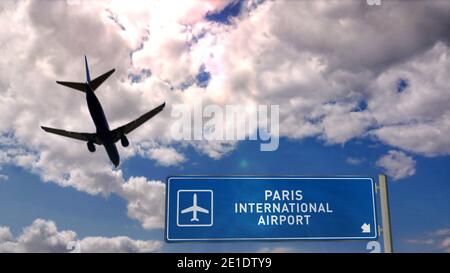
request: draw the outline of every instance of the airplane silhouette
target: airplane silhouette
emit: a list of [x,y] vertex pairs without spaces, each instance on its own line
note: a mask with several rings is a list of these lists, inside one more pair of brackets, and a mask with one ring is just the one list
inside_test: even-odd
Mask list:
[[197,221],[198,223],[199,219],[197,217],[197,212],[200,212],[208,214],[209,212],[208,210],[201,207],[197,205],[197,195],[198,194],[194,193],[193,198],[193,206],[187,208],[181,211],[182,214],[190,212],[193,212],[193,216],[190,221],[193,222],[193,221]]
[[112,162],[116,168],[120,162],[120,157],[115,143],[120,140],[123,147],[127,147],[129,143],[126,135],[144,123],[148,120],[162,111],[166,104],[164,103],[144,114],[138,118],[128,123],[113,130],[110,130],[104,111],[99,101],[94,92],[116,69],[113,69],[96,78],[93,80],[90,79],[90,75],[87,58],[85,55],[86,82],[71,82],[55,81],[59,84],[85,93],[89,111],[96,128],[96,133],[83,133],[73,132],[41,126],[42,129],[47,132],[87,142],[87,147],[90,152],[95,152],[96,150],[95,144],[99,145],[103,145],[111,162]]

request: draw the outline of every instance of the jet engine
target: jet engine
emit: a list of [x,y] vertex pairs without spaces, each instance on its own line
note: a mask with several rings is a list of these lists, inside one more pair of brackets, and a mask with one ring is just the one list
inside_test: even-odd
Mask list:
[[127,147],[129,146],[129,142],[126,136],[125,135],[124,133],[121,137],[121,144],[123,147]]
[[93,142],[89,141],[88,143],[87,141],[87,146],[89,151],[93,153],[94,152],[96,151],[96,148]]

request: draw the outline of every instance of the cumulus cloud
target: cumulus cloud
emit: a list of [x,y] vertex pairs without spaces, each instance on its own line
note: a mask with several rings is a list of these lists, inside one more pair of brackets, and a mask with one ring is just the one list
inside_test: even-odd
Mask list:
[[80,241],[80,252],[97,253],[120,253],[129,252],[133,253],[138,252],[152,252],[159,251],[162,245],[162,241],[154,241],[134,240],[128,237],[124,236],[117,237],[113,237],[109,238],[103,237],[86,237]]
[[0,226],[0,252],[55,252],[69,252],[68,246],[74,242],[79,241],[80,251],[83,252],[152,252],[157,251],[162,247],[162,242],[149,240],[150,241],[134,240],[126,236],[112,237],[86,237],[78,240],[76,232],[69,230],[58,231],[56,224],[52,220],[37,219],[29,226],[24,228],[21,234],[15,238],[8,227]]
[[157,228],[161,228],[164,226],[165,190],[165,184],[159,181],[147,181],[147,179],[143,177],[131,177],[123,186],[118,194],[122,197],[129,201],[127,207],[129,217],[140,221],[143,227],[148,229]]
[[[117,194],[128,201],[128,216],[141,221],[146,228],[161,226],[160,213],[149,208],[163,206],[151,202],[163,202],[160,182],[125,180],[121,169],[112,169],[105,152],[87,153],[85,143],[46,134],[40,130],[39,124],[76,131],[94,132],[94,128],[81,93],[54,84],[56,80],[82,81],[84,76],[82,54],[88,54],[92,75],[99,75],[114,66],[117,72],[96,92],[114,129],[165,101],[167,106],[164,111],[130,135],[129,140],[136,146],[118,149],[124,160],[137,155],[151,158],[164,166],[180,164],[187,160],[171,135],[171,105],[179,104],[192,105],[200,101],[204,103],[245,105],[280,104],[280,134],[295,140],[315,136],[328,144],[341,144],[356,138],[373,137],[384,143],[410,152],[433,156],[450,154],[449,134],[450,130],[449,93],[450,64],[449,45],[450,5],[448,1],[388,1],[375,8],[358,2],[302,1],[248,1],[240,15],[229,26],[203,20],[205,14],[222,9],[231,1],[184,1],[174,10],[172,1],[125,3],[121,1],[70,1],[0,1],[0,24],[15,26],[0,30],[0,103],[2,111],[0,118],[0,164],[14,164],[36,173],[44,180],[92,194]],[[236,142],[192,141],[185,143],[216,160],[237,148]],[[201,67],[210,74],[208,86],[186,85],[194,80]],[[155,187],[161,196],[138,194],[134,188],[151,192]],[[406,79],[409,85],[399,93],[397,85],[399,78]],[[412,168],[408,168],[395,175],[410,175]],[[156,143],[149,146],[139,145],[146,142]],[[388,154],[387,159],[399,158]]]
[[[114,30],[107,19],[97,15],[105,8],[94,3],[88,9],[84,4],[78,9],[67,7],[63,1],[54,2],[50,1],[39,3],[33,1],[13,2],[3,1],[2,18],[8,18],[18,25],[17,33],[6,31],[1,33],[5,39],[2,45],[2,58],[0,72],[1,93],[0,102],[5,113],[0,126],[1,134],[0,164],[14,164],[29,170],[41,176],[42,180],[54,182],[64,187],[69,186],[88,193],[107,195],[113,193],[120,195],[129,202],[129,214],[138,220],[142,219],[144,227],[162,227],[162,209],[142,209],[162,207],[163,201],[163,184],[153,194],[153,183],[149,183],[148,187],[142,186],[145,180],[140,180],[141,195],[132,195],[133,182],[128,183],[123,177],[121,170],[112,169],[103,150],[93,154],[87,153],[83,143],[44,134],[38,127],[43,124],[76,131],[91,131],[95,130],[89,122],[90,118],[82,95],[69,89],[58,88],[54,83],[55,79],[79,80],[84,73],[80,56],[85,52],[91,59],[91,73],[97,75],[109,68],[110,63],[116,65],[117,75],[126,74],[129,67],[129,55],[134,46],[133,41],[127,40]],[[113,107],[122,113],[129,112],[130,105],[136,105],[130,109],[137,109],[133,117],[125,115],[117,122],[124,123],[162,102],[163,98],[155,98],[155,102],[147,101],[140,105],[139,91],[131,90],[139,94],[106,94],[102,99],[107,115],[109,107]],[[160,159],[167,165],[185,160],[172,148],[167,148],[171,155]],[[102,86],[102,90],[105,94],[112,90],[110,86],[120,87],[120,75],[118,80],[113,78]],[[26,62],[8,57],[10,54],[20,55]],[[121,154],[127,157],[134,155],[128,151]],[[98,61],[105,59],[111,60],[108,64]],[[160,194],[159,200],[154,199],[154,194]],[[51,18],[59,18],[55,25]],[[151,219],[154,223],[148,224],[146,219]],[[89,164],[85,164],[88,156]],[[23,43],[22,49],[17,48]],[[131,134],[130,140],[135,140]],[[94,39],[96,44],[91,44]]]
[[[113,1],[109,7],[102,3],[72,2],[68,4],[80,6],[76,10],[62,1],[55,2],[47,1],[40,3],[33,1],[11,2],[5,0],[2,4],[2,20],[9,20],[18,26],[15,31],[5,29],[2,33],[2,59],[0,63],[0,102],[5,113],[0,122],[1,138],[0,163],[17,165],[40,175],[43,181],[56,183],[64,187],[70,187],[92,194],[108,195],[114,193],[128,201],[128,216],[141,222],[144,228],[161,228],[163,224],[164,184],[158,181],[148,181],[144,178],[132,178],[125,180],[121,170],[112,168],[102,149],[94,154],[86,153],[85,143],[48,135],[39,129],[39,125],[48,125],[70,130],[91,132],[95,130],[90,120],[83,96],[77,92],[57,86],[54,81],[58,79],[80,81],[84,74],[81,56],[86,53],[89,57],[92,75],[98,75],[115,65],[116,74],[103,84],[101,92],[97,93],[113,126],[121,125],[164,101],[181,101],[179,92],[171,93],[170,85],[177,84],[173,77],[165,77],[164,72],[148,66],[143,67],[129,55],[145,41],[161,41],[169,45],[167,58],[159,57],[173,70],[179,66],[170,59],[180,49],[169,44],[173,42],[164,34],[175,35],[181,44],[185,41],[183,23],[197,21],[207,12],[226,6],[226,1],[211,2],[206,6],[201,2],[185,4],[175,14],[166,1],[160,2],[148,10],[149,4],[143,2],[125,6],[119,1]],[[119,149],[123,159],[136,155],[151,158],[163,166],[176,165],[186,161],[185,157],[174,148],[166,145],[169,141],[168,110],[129,136],[131,143],[136,143],[135,149]],[[140,83],[130,83],[128,75],[145,68],[151,68],[149,75],[159,73],[159,77],[151,77]],[[162,24],[172,30],[159,31],[162,36],[156,39],[148,37],[149,29],[154,35]],[[163,14],[162,9],[170,16],[160,16],[167,24],[149,15]],[[123,28],[114,27],[119,20]],[[151,18],[150,26],[142,23]],[[150,141],[155,145],[144,145]],[[199,71],[197,66],[191,71]],[[22,56],[17,59],[10,56]],[[156,50],[162,49],[157,44]]]
[[396,180],[402,179],[411,176],[415,174],[416,168],[415,170],[416,161],[412,157],[408,156],[403,152],[400,151],[390,150],[387,154],[381,157],[376,163],[376,165],[384,169],[389,176]]
[[0,252],[64,252],[69,241],[73,241],[76,237],[76,233],[72,231],[58,231],[55,223],[51,221],[47,221],[42,219],[37,219],[29,226],[24,228],[22,233],[17,238],[13,238],[10,232],[7,239],[2,241],[0,245]]
[[[450,153],[450,143],[448,138],[442,136],[450,134],[450,113],[447,106],[450,102],[450,84],[447,79],[450,73],[450,51],[448,45],[438,43],[423,54],[413,58],[405,63],[383,72],[373,84],[379,92],[378,96],[373,96],[371,108],[380,126],[371,133],[387,144],[409,151],[429,156],[446,155]],[[398,92],[396,86],[399,79],[407,79],[408,85],[404,91]]]
[[348,157],[346,160],[347,163],[353,165],[357,166],[362,164],[365,160],[364,158]]
[[288,247],[262,247],[256,252],[261,253],[286,253],[297,252],[295,249]]
[[10,227],[0,226],[0,243],[7,242],[7,241],[11,241],[13,238],[12,234],[9,228]]
[[442,228],[444,229],[441,229],[430,232],[427,234],[418,238],[405,240],[406,243],[418,245],[425,245],[433,247],[438,250],[443,252],[450,253],[450,229],[446,228]]
[[168,166],[173,165],[177,165],[185,161],[185,157],[174,149],[172,148],[156,148],[148,151],[150,158],[157,160],[161,165]]
[[[391,1],[378,9],[371,8],[363,3],[345,2],[295,2],[290,1],[272,2],[268,1],[240,17],[235,26],[208,26],[208,30],[198,42],[190,47],[190,58],[204,58],[205,69],[211,73],[211,80],[203,97],[218,103],[269,103],[281,105],[280,134],[293,138],[318,137],[329,144],[344,143],[354,138],[371,135],[388,144],[417,153],[430,155],[447,154],[445,147],[449,147],[444,124],[448,120],[447,99],[449,85],[445,78],[449,76],[448,17],[450,13],[448,3],[438,1],[431,3]],[[408,79],[409,85],[405,92],[397,92],[396,84],[400,78]],[[408,127],[412,135],[414,131],[423,132],[412,137],[398,135]],[[193,32],[201,32],[205,27],[205,23],[199,23],[193,28]],[[195,89],[187,89],[185,100],[194,94],[199,95]],[[434,29],[429,33],[418,32],[417,29]],[[397,22],[397,18],[404,18],[401,24]],[[422,141],[431,137],[434,141]],[[413,11],[416,16],[409,16]]]
[[167,166],[178,165],[182,163],[186,160],[185,156],[174,148],[173,147],[161,146],[155,143],[145,142],[141,142],[135,145],[135,149],[137,150],[137,154],[141,155],[143,157],[149,158],[155,160],[159,164],[163,166]]

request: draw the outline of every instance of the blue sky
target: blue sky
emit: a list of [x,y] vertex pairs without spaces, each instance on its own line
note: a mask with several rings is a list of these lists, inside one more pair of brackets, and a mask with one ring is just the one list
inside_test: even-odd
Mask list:
[[207,13],[205,17],[207,19],[206,20],[224,24],[230,24],[230,21],[233,17],[238,16],[245,1],[241,0],[236,0],[227,5],[222,9],[218,11],[212,12]]
[[[163,180],[170,175],[195,174],[239,174],[282,175],[289,174],[312,175],[367,175],[376,178],[381,171],[374,163],[380,155],[384,154],[390,147],[371,142],[359,140],[349,142],[344,146],[336,145],[328,146],[316,140],[310,139],[301,142],[291,141],[282,138],[277,152],[259,152],[259,142],[243,141],[235,151],[219,160],[215,160],[189,149],[186,154],[189,160],[181,166],[173,167],[161,167],[151,160],[135,157],[125,162],[121,167],[126,176],[145,176]],[[98,196],[91,196],[69,188],[62,188],[52,183],[44,183],[35,175],[16,167],[7,166],[1,171],[9,176],[9,180],[0,184],[0,190],[2,225],[9,225],[15,234],[20,233],[22,228],[29,225],[35,218],[48,218],[58,223],[58,228],[62,230],[68,229],[76,231],[79,236],[114,236],[125,235],[133,238],[148,239],[162,239],[163,230],[149,231],[142,228],[139,223],[126,217],[126,202],[114,195],[105,198]],[[436,230],[450,225],[450,219],[447,213],[450,209],[449,199],[450,187],[448,182],[450,157],[433,158],[417,157],[416,175],[397,182],[390,181],[390,201],[394,246],[397,251],[439,251],[431,247],[425,248],[404,241],[423,236],[431,230]],[[271,248],[284,247],[300,251],[365,251],[365,243],[357,242],[350,243],[346,242],[334,243],[292,241],[294,242],[208,243],[195,243],[169,244],[164,246],[162,251],[256,251],[265,247]],[[365,159],[360,165],[355,166],[345,161],[349,157]]]
[[[210,175],[359,175],[377,178],[380,173],[388,173],[394,249],[401,252],[450,252],[450,141],[450,110],[450,48],[448,37],[450,6],[447,1],[387,2],[375,7],[354,2],[284,1],[184,1],[175,12],[171,1],[162,1],[152,6],[136,1],[133,6],[121,1],[82,3],[83,8],[73,8],[78,2],[41,2],[31,1],[4,1],[0,3],[0,24],[15,24],[17,28],[4,30],[0,37],[5,42],[0,53],[0,106],[4,113],[0,118],[0,251],[65,251],[66,243],[76,237],[91,251],[181,251],[367,252],[365,242],[279,242],[163,243],[162,217],[163,184],[168,176],[197,174]],[[260,152],[260,142],[246,140],[228,148],[205,141],[176,141],[170,133],[175,120],[170,116],[173,104],[196,105],[200,100],[221,106],[241,104],[247,106],[276,104],[280,106],[280,142],[277,151]],[[122,125],[165,101],[167,106],[165,111],[131,134],[129,148],[118,147],[122,160],[119,170],[113,168],[101,147],[95,154],[88,153],[85,144],[46,134],[39,129],[39,125],[90,132],[93,128],[84,98],[79,94],[55,85],[55,80],[80,80],[84,75],[83,54],[89,56],[91,75],[99,75],[114,66],[116,72],[96,91],[112,127]]]

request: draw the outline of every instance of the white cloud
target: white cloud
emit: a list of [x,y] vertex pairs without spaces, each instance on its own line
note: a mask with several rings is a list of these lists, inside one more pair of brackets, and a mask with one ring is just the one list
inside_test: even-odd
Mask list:
[[439,243],[439,247],[445,251],[445,252],[450,253],[450,237],[448,237],[444,239]]
[[184,156],[176,151],[175,149],[171,148],[163,147],[165,148],[158,148],[152,149],[148,151],[150,158],[154,159],[162,165],[164,166],[177,165],[185,161],[186,160]]
[[186,161],[186,157],[175,149],[171,147],[161,146],[157,144],[153,143],[146,142],[142,142],[135,145],[138,154],[144,157],[150,158],[154,160],[159,164],[163,166],[169,166],[178,165]]
[[299,252],[294,249],[289,247],[262,247],[256,252],[261,253],[286,253]]
[[[450,112],[448,108],[450,101],[450,82],[446,80],[450,75],[450,50],[448,46],[442,43],[438,43],[422,55],[417,56],[406,62],[382,73],[373,84],[378,95],[372,97],[370,108],[379,124],[379,128],[373,131],[373,134],[385,143],[413,152],[429,156],[446,155],[450,153],[450,140],[442,136],[450,134]],[[399,78],[406,79],[409,86],[401,93],[395,91],[395,85]]]
[[[448,41],[449,11],[448,3],[438,1],[426,4],[419,2],[405,4],[400,1],[390,1],[378,9],[350,2],[340,3],[282,1],[278,2],[266,2],[240,19],[234,27],[210,26],[204,37],[191,48],[191,57],[203,58],[207,70],[211,72],[212,78],[204,96],[220,104],[252,101],[256,103],[272,103],[281,105],[281,134],[293,138],[318,137],[328,143],[344,143],[354,138],[373,135],[383,142],[412,152],[430,155],[448,154],[449,145],[445,125],[449,119],[447,107],[449,83],[445,79],[450,76],[450,66]],[[410,81],[407,90],[401,93],[396,93],[396,82],[403,77]],[[398,133],[403,131],[401,126],[409,126],[411,134],[403,137]],[[432,27],[433,31],[426,35],[416,29]],[[386,134],[385,130],[392,131],[393,136]],[[404,18],[401,24],[397,22],[397,18]],[[202,29],[205,24],[198,24],[197,28]],[[367,107],[359,107],[362,101]],[[430,136],[434,141],[426,141]],[[413,135],[415,131],[423,133]],[[415,16],[408,16],[414,11]]]
[[134,240],[124,236],[122,236],[109,238],[105,237],[86,237],[80,241],[80,252],[97,253],[118,253],[129,252],[133,253],[138,252],[152,252],[159,251],[162,245],[162,241],[152,241]]
[[450,253],[450,229],[448,228],[444,228],[442,229],[436,230],[429,233],[423,236],[419,236],[419,238],[409,239],[405,240],[406,243],[418,245],[425,245],[434,247],[435,249],[443,252]]
[[450,236],[450,228],[442,228],[444,229],[439,229],[434,231],[433,233],[432,231],[430,235],[439,236]]
[[398,180],[414,175],[416,170],[415,169],[416,161],[412,157],[408,156],[403,152],[400,151],[390,150],[387,154],[381,157],[376,163],[377,165],[385,170],[388,176],[392,177],[394,180]]
[[144,228],[150,229],[157,228],[161,228],[164,226],[165,190],[165,184],[159,181],[147,181],[147,179],[143,177],[131,177],[123,186],[119,194],[119,195],[128,200],[127,210],[128,208],[128,216],[133,219],[139,220]]
[[[353,2],[305,1],[265,1],[256,8],[246,9],[232,25],[221,25],[201,20],[207,12],[223,8],[228,1],[182,1],[175,12],[172,1],[124,3],[120,1],[105,2],[82,1],[76,9],[62,1],[0,1],[0,24],[15,27],[0,29],[0,103],[2,111],[0,118],[0,164],[14,164],[36,173],[44,180],[92,194],[117,194],[128,200],[128,215],[140,221],[146,228],[161,227],[161,212],[150,208],[163,206],[163,189],[158,183],[143,179],[126,181],[121,171],[112,168],[101,146],[95,154],[88,153],[85,144],[42,132],[38,125],[47,125],[69,130],[90,132],[95,131],[81,93],[56,85],[55,80],[83,80],[82,54],[88,54],[92,75],[99,75],[113,66],[117,72],[96,91],[113,128],[129,121],[165,101],[167,106],[163,112],[128,136],[134,147],[119,148],[122,160],[139,154],[152,158],[162,165],[179,164],[187,160],[171,137],[170,130],[173,121],[170,117],[171,105],[180,104],[191,105],[199,101],[218,104],[276,104],[280,105],[280,134],[293,139],[316,137],[327,143],[344,143],[352,139],[373,136],[384,143],[415,153],[433,156],[450,154],[450,122],[449,101],[450,55],[448,29],[450,22],[449,1],[389,1],[375,8]],[[234,150],[237,143],[194,141],[186,144],[216,160]],[[193,85],[183,91],[178,89],[179,84],[193,79],[202,64],[212,76],[206,89]],[[149,69],[152,75],[138,83],[130,83],[129,74]],[[395,85],[399,77],[407,78],[410,86],[399,94]],[[134,188],[156,189],[160,196],[138,194]],[[154,146],[135,148],[145,142],[153,142]],[[409,168],[404,171],[408,176],[413,170]],[[365,101],[366,108],[359,106]]]
[[[162,228],[164,216],[164,204],[165,184],[160,181],[149,181],[143,177],[131,177],[127,180],[124,180],[122,171],[112,169],[104,162],[94,162],[89,165],[79,165],[83,160],[83,153],[79,154],[75,162],[71,162],[67,160],[52,161],[52,154],[57,158],[60,156],[58,151],[53,151],[51,156],[49,151],[42,152],[39,159],[29,160],[23,159],[35,156],[20,148],[12,147],[8,149],[0,150],[0,158],[2,154],[4,159],[2,163],[14,164],[28,169],[41,175],[43,181],[51,181],[56,183],[63,187],[70,186],[90,194],[101,194],[105,196],[109,194],[114,193],[127,200],[128,216],[141,222],[144,228]],[[60,170],[70,170],[65,172]]]
[[79,240],[81,249],[81,252],[150,252],[157,251],[162,247],[162,242],[149,240],[150,241],[134,240],[124,236],[107,238],[108,237],[86,237],[78,240],[77,235],[74,231],[68,230],[58,231],[56,224],[51,220],[37,219],[29,226],[24,228],[21,234],[15,239],[11,233],[9,227],[0,227],[0,252],[70,252],[67,248],[69,243]]
[[358,158],[352,157],[348,157],[346,160],[347,163],[353,165],[357,166],[362,164],[366,159],[364,158]]
[[9,228],[10,227],[0,226],[0,244],[4,242],[10,241],[13,240],[13,237],[11,232]]
[[[101,146],[95,154],[87,153],[85,143],[46,134],[38,126],[47,125],[70,130],[90,132],[94,130],[82,94],[56,85],[54,80],[81,80],[84,74],[81,56],[85,53],[89,56],[92,74],[97,75],[109,69],[111,65],[116,66],[116,72],[102,87],[97,93],[112,124],[115,127],[131,120],[165,100],[169,102],[175,98],[165,93],[170,91],[168,86],[160,79],[153,77],[137,87],[126,82],[128,71],[134,71],[137,67],[130,67],[129,56],[139,41],[124,38],[113,26],[114,22],[107,18],[103,4],[98,2],[85,2],[76,9],[66,6],[63,1],[38,3],[31,1],[3,3],[1,20],[6,20],[18,26],[15,31],[5,29],[0,34],[6,41],[2,46],[0,65],[0,103],[5,114],[0,119],[1,143],[0,164],[15,164],[40,175],[43,181],[53,182],[64,187],[70,187],[92,194],[108,195],[112,193],[117,194],[128,201],[128,214],[131,218],[139,220],[145,228],[161,228],[163,216],[164,184],[142,178],[126,181],[121,170],[112,168]],[[158,144],[168,141],[167,110],[163,113],[129,136],[130,142],[138,144],[147,141],[156,142],[157,146],[140,148],[143,154],[154,159],[162,165],[179,164],[185,160],[184,156],[173,148]],[[126,158],[139,154],[137,149],[124,149],[119,147],[121,155]],[[127,29],[132,29],[125,18],[122,18]],[[57,25],[51,20],[58,20]],[[215,9],[213,4],[209,10]],[[186,12],[192,10],[189,6]],[[18,58],[11,58],[12,54]],[[10,67],[6,70],[1,68]]]
[[193,141],[192,144],[196,150],[197,150],[205,154],[214,159],[219,159],[225,155],[229,154],[231,152],[235,149],[237,145],[237,141],[207,141],[197,142]]

